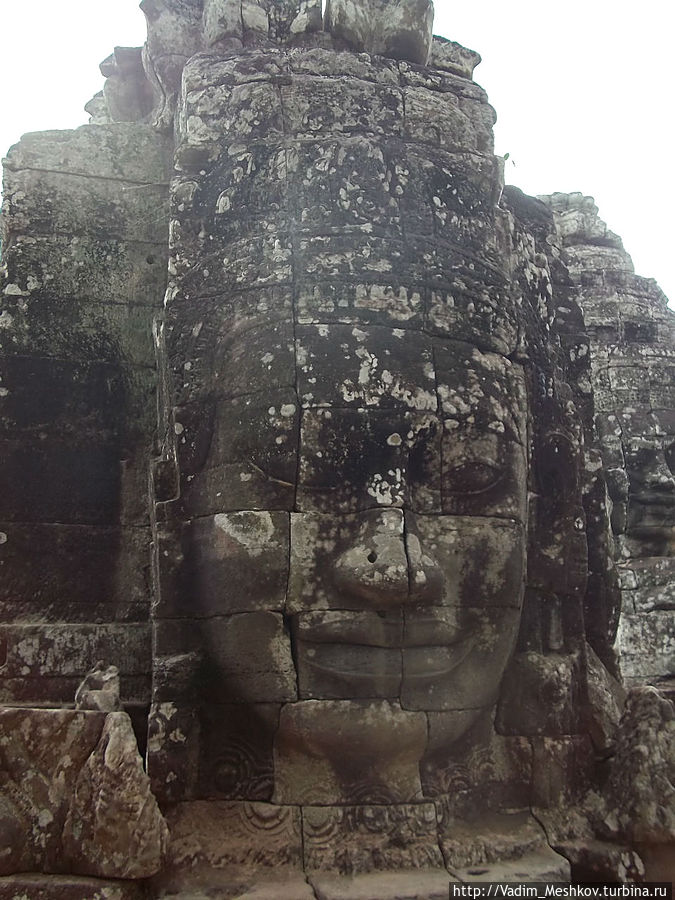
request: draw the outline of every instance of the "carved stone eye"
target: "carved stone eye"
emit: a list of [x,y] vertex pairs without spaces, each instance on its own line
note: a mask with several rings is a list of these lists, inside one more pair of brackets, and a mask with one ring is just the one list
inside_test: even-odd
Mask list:
[[446,489],[452,493],[459,494],[477,494],[490,490],[500,482],[504,474],[503,469],[491,462],[471,460],[459,464],[449,469],[445,474]]

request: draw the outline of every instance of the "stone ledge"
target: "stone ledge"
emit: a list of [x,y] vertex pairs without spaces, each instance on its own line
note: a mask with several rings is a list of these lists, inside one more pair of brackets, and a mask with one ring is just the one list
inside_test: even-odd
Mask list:
[[0,877],[0,900],[141,900],[144,896],[143,886],[138,883],[73,876],[37,875],[21,874],[7,877]]

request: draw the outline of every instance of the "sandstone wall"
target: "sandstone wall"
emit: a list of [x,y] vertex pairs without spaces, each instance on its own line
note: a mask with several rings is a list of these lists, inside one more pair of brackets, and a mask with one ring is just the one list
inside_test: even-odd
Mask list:
[[55,706],[71,703],[81,676],[101,658],[121,669],[124,701],[141,709],[149,700],[150,660],[149,606],[151,593],[147,472],[156,426],[156,375],[151,323],[165,291],[168,142],[148,127],[119,125],[28,135],[11,149],[5,162],[0,293],[3,306],[0,335],[3,483],[0,499],[2,584],[0,592],[0,703]]
[[554,194],[544,199],[554,212],[590,338],[596,422],[609,495],[611,523],[622,594],[622,607],[617,639],[622,672],[628,683],[649,683],[671,688],[675,664],[675,385],[675,314],[667,305],[667,299],[653,279],[637,276],[619,237],[611,232],[600,218],[592,198],[576,194]]

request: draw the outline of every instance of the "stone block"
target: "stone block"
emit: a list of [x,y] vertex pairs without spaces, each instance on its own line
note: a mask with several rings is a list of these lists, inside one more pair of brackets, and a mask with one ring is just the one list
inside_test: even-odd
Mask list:
[[429,724],[429,745],[421,766],[421,776],[424,794],[435,801],[440,830],[452,829],[454,823],[469,819],[477,809],[499,813],[519,808],[531,799],[532,751],[529,739],[494,735],[493,710],[490,706],[484,710],[463,710],[464,722],[457,711],[427,713]]
[[339,139],[329,141],[298,143],[290,153],[290,195],[296,220],[303,232],[310,230],[325,231],[326,220],[330,219],[332,228],[361,226],[368,229],[369,233],[384,233],[402,236],[401,201],[399,184],[405,180],[398,176],[397,159],[389,149],[385,150],[370,137],[345,135]]
[[[2,397],[0,409],[0,435],[3,439],[40,437],[43,442],[48,436],[59,441],[69,437],[76,431],[94,441],[111,441],[121,429],[124,409],[124,374],[119,366],[92,362],[77,362],[31,356],[14,356],[0,360],[0,379],[6,392]],[[50,385],[49,393],[45,391],[45,383]]]
[[337,38],[344,40],[352,50],[406,60],[426,66],[432,42],[434,9],[431,0],[402,0],[392,5],[383,0],[367,0],[357,3],[352,0],[329,0],[326,7],[325,27]]
[[329,610],[300,613],[295,620],[295,655],[301,699],[398,698],[401,682],[401,643],[403,639],[403,618],[400,610],[388,611],[343,611]]
[[224,617],[213,617],[202,621],[202,632],[204,652],[208,674],[206,685],[211,703],[231,703],[282,702],[295,700],[297,696],[296,676],[291,653],[290,638],[286,631],[281,614],[269,612],[250,612]]
[[410,331],[373,327],[360,328],[346,325],[297,326],[298,392],[303,407],[341,407],[389,409],[408,409],[421,412],[436,412],[438,406],[431,342],[425,337]]
[[431,869],[401,872],[375,872],[351,876],[314,873],[309,877],[318,900],[447,900],[449,893],[449,883],[454,880],[445,869]]
[[395,328],[406,328],[419,329],[422,323],[424,290],[415,285],[383,280],[371,283],[317,282],[300,277],[296,286],[298,294],[297,305],[299,323],[304,325],[331,322],[339,322],[356,326],[379,324]]
[[256,80],[232,85],[215,83],[201,91],[187,92],[184,96],[180,113],[182,125],[179,138],[178,154],[179,161],[191,148],[200,149],[211,144],[226,147],[237,142],[250,142],[274,140],[282,140],[284,125],[284,112],[279,101],[279,86],[269,81]]
[[492,864],[481,865],[465,869],[452,870],[459,880],[466,883],[490,881],[524,883],[540,882],[568,885],[571,879],[570,864],[567,858],[546,845],[517,859],[496,862]]
[[[184,176],[172,184],[172,209],[180,224],[181,240],[205,241],[220,246],[249,234],[263,233],[269,230],[273,221],[276,230],[286,230],[288,223],[289,205],[293,198],[290,189],[290,168],[297,168],[297,161],[293,151],[287,151],[280,142],[250,143],[234,148],[216,162],[201,176]],[[197,227],[196,216],[202,224]]]
[[[604,804],[600,811],[599,834],[603,837],[625,841],[636,848],[646,863],[654,866],[653,872],[672,872],[672,849],[675,842],[675,789],[672,784],[675,765],[675,709],[672,702],[652,686],[644,685],[632,689],[628,695],[617,736],[615,755],[610,762],[609,777],[603,791]],[[648,852],[643,856],[643,848]]]
[[[232,86],[256,82],[275,82],[279,76],[288,74],[290,61],[275,49],[263,48],[249,48],[246,53],[225,55],[217,54],[196,54],[186,63],[184,71],[184,84],[186,97],[190,100],[191,91],[198,92],[208,87],[223,86]],[[305,54],[298,54],[302,59]]]
[[292,284],[294,261],[290,236],[285,232],[267,232],[241,240],[229,242],[227,247],[213,253],[206,251],[200,246],[187,243],[180,248],[172,262],[181,277],[181,289],[186,299],[204,298],[251,289],[257,286],[265,288]]
[[20,874],[0,878],[0,900],[143,900],[145,888],[141,884],[119,880],[105,880],[81,876]]
[[[417,647],[413,643],[413,638],[408,638],[413,646],[404,646],[402,653],[402,678],[400,691],[401,703],[404,708],[433,711],[458,710],[462,721],[468,708],[479,709],[487,707],[495,701],[501,676],[512,653],[520,619],[520,611],[516,609],[462,606],[459,610],[450,610],[445,629],[441,627],[441,617],[437,615],[435,640],[428,631],[427,644],[422,639]],[[406,614],[406,633],[414,632],[415,616]],[[425,612],[419,609],[418,616],[424,621]]]
[[525,446],[525,380],[521,369],[505,362],[502,357],[473,351],[470,361],[465,352],[454,345],[443,344],[435,347],[438,389],[444,423],[442,491],[444,512],[465,515],[499,515],[525,522],[525,489],[527,466]]
[[432,68],[440,69],[465,78],[471,79],[475,68],[481,61],[480,55],[474,51],[463,47],[455,42],[447,40],[441,37],[435,36],[431,48],[430,57],[428,65]]
[[117,524],[121,475],[119,449],[108,442],[90,442],[68,436],[65,440],[40,441],[39,437],[26,439],[0,440],[0,452],[4,458],[5,488],[0,499],[0,520],[23,523],[40,522],[103,526]]
[[299,413],[295,392],[287,391],[268,396],[254,395],[219,402],[205,415],[201,406],[177,411],[178,453],[182,471],[181,501],[186,514],[197,516],[251,509],[290,509],[294,505],[298,447]]
[[236,801],[215,801],[211,800],[177,804],[166,816],[171,834],[166,868],[154,884],[154,888],[175,893],[204,890],[227,889],[231,896],[244,896],[259,882],[265,882],[266,876],[259,874],[267,869],[267,881],[282,883],[294,880],[296,887],[304,882],[300,810],[294,807]]
[[180,594],[191,598],[191,613],[195,619],[265,610],[281,612],[285,606],[289,564],[289,514],[282,512],[267,512],[247,511],[219,514],[213,517],[203,517],[184,527],[185,567],[181,575]]
[[[146,244],[115,240],[93,240],[86,236],[77,237],[54,235],[37,237],[17,235],[3,254],[3,262],[6,266],[6,284],[4,288],[4,299],[19,304],[20,315],[16,316],[17,342],[31,339],[30,332],[22,339],[25,330],[24,321],[40,323],[49,314],[63,323],[76,319],[76,308],[73,301],[78,300],[92,309],[105,304],[126,306],[131,303],[160,308],[166,280],[166,245],[159,243]],[[158,235],[159,242],[165,237],[165,230]],[[11,344],[11,330],[7,342]]]
[[[364,581],[370,588],[371,601],[380,609],[398,608],[408,597],[408,566],[404,543],[403,512],[399,510],[368,510],[357,516],[334,517],[314,514],[291,514],[291,562],[287,609],[291,614],[306,610],[343,609],[363,610],[364,604],[363,592],[359,592],[359,585]],[[351,592],[348,584],[341,585],[337,569],[342,567],[342,581],[354,577],[355,583]],[[378,604],[378,588],[382,595]]]
[[555,735],[576,733],[580,729],[578,699],[581,688],[579,662],[578,658],[569,654],[555,653],[544,655],[539,652],[517,653],[506,672],[497,715],[497,727],[501,733],[517,735]]
[[439,288],[430,292],[427,308],[428,326],[433,334],[474,344],[484,350],[505,354],[512,353],[517,341],[516,312],[510,297],[510,291],[505,285],[486,283],[467,273],[457,271],[449,288]]
[[10,232],[36,237],[54,234],[77,236],[82,230],[82,223],[86,222],[88,236],[96,240],[127,240],[144,243],[157,241],[164,230],[163,224],[158,222],[157,209],[167,209],[167,187],[166,183],[142,184],[104,177],[73,175],[61,172],[26,169],[17,171],[10,168],[6,178],[6,206],[3,205],[3,217]]
[[403,410],[318,408],[304,410],[301,421],[299,478],[296,504],[301,511],[309,513],[353,513],[371,508],[376,504],[385,507],[398,507],[404,504],[418,513],[441,513],[440,477],[441,427],[436,414]]
[[242,5],[240,0],[205,0],[203,16],[203,31],[205,40],[208,47],[228,38],[242,38],[243,34],[242,15]]
[[149,878],[161,869],[168,840],[168,829],[151,791],[128,716],[122,712],[113,712],[106,716],[99,742],[78,773],[62,837],[65,855],[70,859],[74,871],[91,875],[132,879]]
[[[243,393],[241,376],[237,368],[231,364],[231,354],[245,361],[248,336],[255,348],[275,322],[277,329],[270,330],[269,335],[276,338],[278,352],[273,359],[266,358],[267,348],[260,355],[260,368],[249,391],[294,385],[295,370],[290,368],[291,349],[281,341],[293,314],[293,293],[291,289],[273,287],[210,298],[199,301],[186,301],[179,291],[173,298],[168,313],[167,338],[169,365],[174,377],[173,401],[178,406],[207,397]],[[231,381],[240,385],[233,390],[230,386]],[[259,379],[260,387],[254,382]]]
[[390,805],[365,805],[334,807],[304,807],[303,815],[304,862],[311,879],[322,877],[324,873],[337,873],[350,876],[390,870],[394,871],[439,869],[444,865],[439,847],[434,804],[400,805],[394,803]]
[[420,544],[436,562],[443,574],[445,596],[436,603],[449,608],[521,610],[522,602],[522,561],[524,536],[520,524],[490,517],[481,522],[470,516],[437,516],[417,515],[414,520]]
[[83,676],[99,660],[116,663],[124,679],[122,692],[124,700],[140,699],[147,700],[148,678],[151,668],[150,631],[147,623],[91,625],[60,624],[0,625],[0,658],[4,663],[0,680],[0,702],[37,703],[72,702],[76,688]]
[[[260,327],[253,321],[242,321],[239,329],[231,320],[223,324],[232,328],[214,331],[215,322],[199,320],[191,329],[206,333],[196,354],[189,353],[192,364],[176,374],[183,377],[174,394],[177,404],[184,405],[206,397],[234,397],[257,393],[269,396],[285,389],[293,389],[295,382],[295,356],[292,323],[285,319]],[[171,355],[178,369],[178,359],[185,361],[185,343],[181,341],[178,348],[173,347]]]
[[675,632],[672,609],[635,613],[627,611],[620,618],[616,644],[620,649],[620,655],[622,671],[628,683],[643,682],[659,679],[672,673],[675,650]]
[[585,733],[563,737],[537,737],[532,739],[533,754],[532,761],[532,792],[534,805],[541,807],[555,807],[567,803],[575,804],[589,789],[592,783],[595,752],[590,738]]
[[[194,701],[185,704],[183,697],[176,697],[177,690],[172,700],[164,696],[159,685],[149,711],[147,722],[147,772],[151,781],[152,791],[164,808],[169,808],[180,802],[193,799],[198,775],[199,733],[199,723]],[[161,673],[164,664],[162,659],[155,661],[155,669]]]
[[[34,289],[25,296],[6,298],[2,305],[7,315],[11,317],[11,328],[4,330],[0,340],[0,352],[6,357],[20,356],[29,351],[39,360],[55,359],[87,364],[94,362],[131,366],[151,367],[155,358],[152,334],[153,309],[142,305],[133,305],[121,302],[104,304],[68,297],[67,301],[61,300],[53,292],[50,296],[43,290]],[[162,281],[158,278],[157,294]]]
[[268,703],[242,705],[231,704],[219,705],[205,705],[200,713],[201,728],[199,770],[199,778],[196,790],[199,797],[237,800],[270,801],[274,789],[273,740],[278,728],[280,705]]
[[403,118],[403,92],[398,88],[355,79],[347,80],[297,75],[289,83],[280,86],[286,133],[295,135],[297,139],[328,138],[338,135],[352,136],[361,135],[385,135],[389,138],[401,135]]
[[[139,528],[100,527],[56,524],[2,522],[0,526],[0,553],[3,575],[0,591],[0,600],[7,619],[16,624],[27,624],[37,621],[45,623],[67,621],[72,623],[135,622],[148,620],[150,594],[150,530]],[[41,566],[35,566],[31,560],[36,547],[40,548]]]
[[329,280],[361,283],[379,281],[384,273],[400,272],[405,274],[406,279],[415,279],[415,267],[422,267],[426,262],[424,252],[430,253],[427,242],[427,251],[412,242],[405,243],[394,237],[386,241],[378,234],[371,235],[361,230],[314,235],[301,235],[294,241],[293,254],[295,271],[303,274],[304,279],[311,279],[314,284]]
[[[307,804],[374,803],[398,803],[411,801],[420,794],[419,761],[425,749],[427,737],[426,718],[423,713],[404,711],[399,704],[386,701],[356,701],[306,700],[282,707],[279,729],[274,745],[275,779],[274,802]],[[317,862],[311,862],[309,868],[332,868]],[[329,852],[339,852],[336,846]],[[402,858],[399,865],[407,865]]]
[[452,151],[468,149],[480,154],[490,155],[493,151],[492,127],[496,118],[493,109],[483,102],[459,98],[450,94],[442,94],[444,104],[440,104],[436,95],[422,88],[409,87],[404,90],[405,115],[404,124],[404,134],[406,138],[420,144],[443,148]]
[[84,126],[72,131],[51,131],[27,134],[9,151],[5,168],[15,171],[29,169],[75,175],[133,181],[139,184],[168,183],[171,166],[170,140],[148,125],[116,123],[108,126]]

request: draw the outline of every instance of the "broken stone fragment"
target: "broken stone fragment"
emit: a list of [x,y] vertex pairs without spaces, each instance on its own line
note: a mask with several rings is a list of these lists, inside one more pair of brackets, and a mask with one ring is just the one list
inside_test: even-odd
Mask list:
[[113,53],[101,63],[100,70],[106,79],[103,92],[109,117],[114,122],[140,122],[150,114],[153,106],[152,89],[144,71],[141,48],[116,47]]
[[344,40],[351,49],[408,61],[422,65],[427,63],[432,43],[434,10],[432,0],[352,0],[327,0],[325,19],[326,27],[336,38]]
[[99,742],[81,769],[74,786],[74,793],[63,831],[64,852],[72,861],[72,868],[80,873],[105,877],[146,878],[155,874],[161,867],[168,840],[168,829],[150,789],[150,784],[142,763],[129,717],[122,711],[107,715]]
[[635,687],[629,692],[616,740],[616,750],[606,791],[606,812],[602,828],[605,835],[643,844],[675,844],[675,710],[672,703],[652,686]]
[[145,774],[129,716],[122,712],[108,713],[67,709],[0,708],[0,874],[9,876],[19,872],[64,873],[112,878],[147,878],[160,868],[168,833]]
[[434,68],[440,69],[465,78],[472,79],[474,70],[481,62],[481,56],[473,50],[468,49],[457,43],[438,36],[434,36],[429,61],[429,65]]
[[203,18],[203,29],[206,46],[212,46],[224,40],[228,39],[240,42],[243,35],[242,10],[242,3],[238,0],[205,0]]
[[121,710],[119,669],[113,665],[105,668],[102,661],[98,661],[94,667],[89,671],[75,693],[75,703],[76,709],[89,710],[96,710],[104,712],[113,712]]

